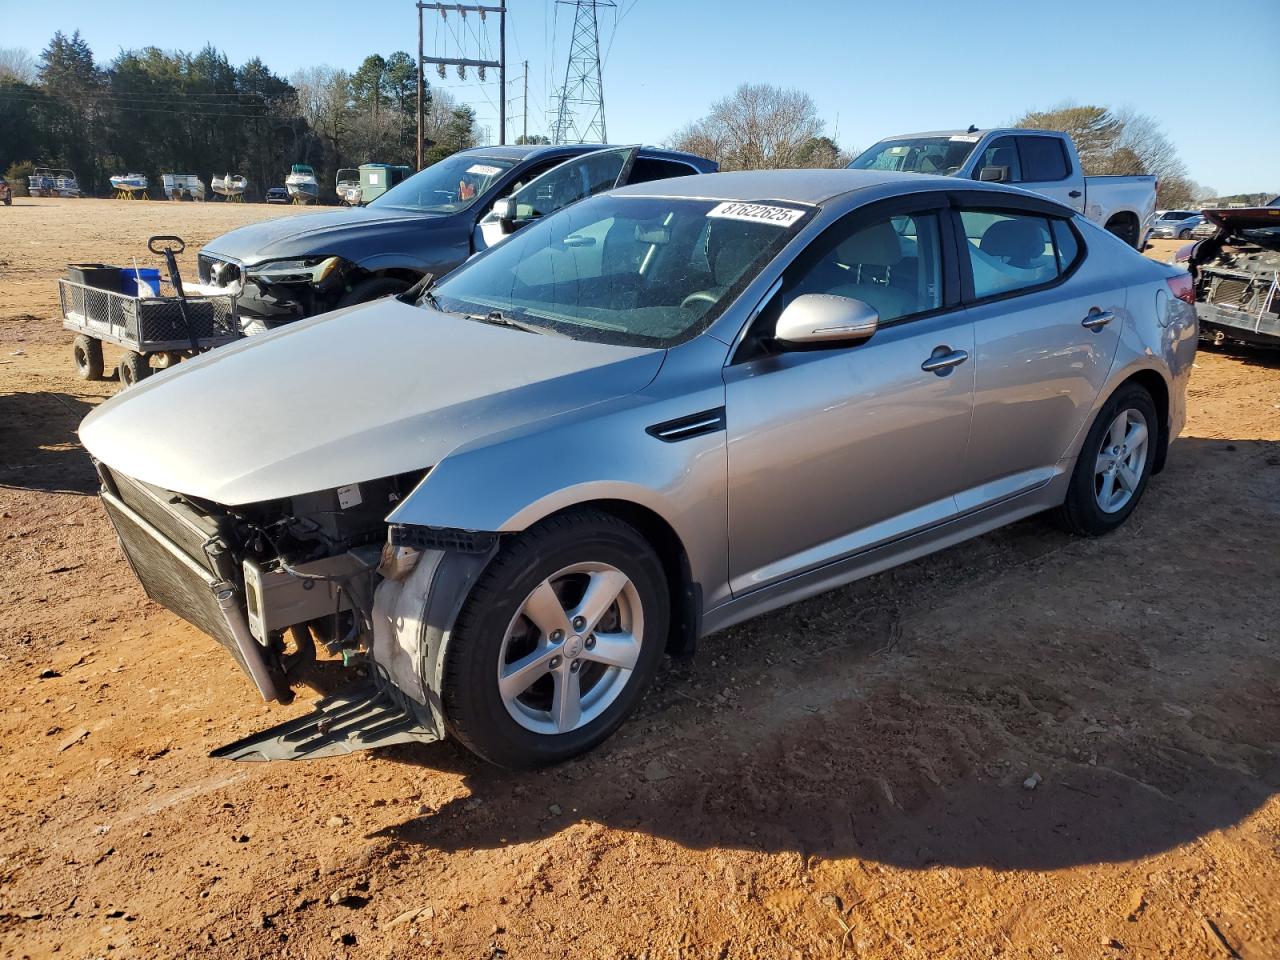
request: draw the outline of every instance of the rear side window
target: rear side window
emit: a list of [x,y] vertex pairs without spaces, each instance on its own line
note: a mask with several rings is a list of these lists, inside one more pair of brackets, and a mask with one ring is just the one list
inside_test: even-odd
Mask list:
[[1024,179],[1029,182],[1045,182],[1065,179],[1068,174],[1068,165],[1062,142],[1058,138],[1041,136],[1024,136],[1017,138],[1023,169]]
[[1068,222],[1063,220],[1052,220],[1051,225],[1057,256],[1059,274],[1068,272],[1077,262],[1081,253],[1081,244],[1074,230]]
[[643,157],[637,157],[627,181],[630,184],[642,183],[697,174],[697,170],[688,164],[683,162],[663,159]]
[[1050,218],[1029,214],[966,210],[959,213],[967,244],[975,298],[982,299],[1041,286],[1056,280],[1061,273]]

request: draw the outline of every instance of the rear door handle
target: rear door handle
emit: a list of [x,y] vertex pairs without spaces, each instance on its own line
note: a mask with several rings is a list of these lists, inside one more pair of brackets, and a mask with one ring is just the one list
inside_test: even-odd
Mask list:
[[1099,329],[1111,322],[1114,318],[1114,313],[1110,311],[1100,311],[1095,309],[1088,314],[1082,321],[1083,326],[1090,329]]
[[941,345],[936,347],[930,357],[922,363],[921,369],[926,372],[932,372],[939,376],[947,376],[954,367],[968,360],[968,353],[962,350],[953,350],[947,346]]

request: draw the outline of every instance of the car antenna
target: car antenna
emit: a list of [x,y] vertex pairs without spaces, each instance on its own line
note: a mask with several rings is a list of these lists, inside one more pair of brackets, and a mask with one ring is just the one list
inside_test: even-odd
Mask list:
[[970,134],[977,132],[979,128],[971,123],[966,132]]

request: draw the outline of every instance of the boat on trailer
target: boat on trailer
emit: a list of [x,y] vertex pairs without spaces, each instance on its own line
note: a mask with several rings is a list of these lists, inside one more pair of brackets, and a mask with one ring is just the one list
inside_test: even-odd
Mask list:
[[130,173],[123,175],[117,175],[108,177],[116,199],[147,199],[147,192],[149,185],[149,179],[144,175],[136,173]]
[[197,175],[189,174],[167,173],[162,175],[162,180],[165,197],[171,200],[192,200],[203,201],[206,197],[206,190],[204,185]]
[[81,193],[78,181],[73,171],[65,169],[36,167],[28,179],[29,193],[34,197],[79,197]]
[[357,205],[361,185],[360,178],[360,172],[358,168],[344,168],[338,170],[336,176],[336,193],[339,199],[345,204],[352,204],[348,194],[353,194],[357,199],[353,202]]
[[214,193],[224,197],[229,201],[235,202],[242,201],[249,182],[244,176],[227,173],[221,177],[215,176],[211,178],[211,188]]
[[311,204],[317,202],[319,195],[319,185],[312,167],[306,164],[294,164],[289,175],[285,178],[285,187],[293,203],[298,204]]

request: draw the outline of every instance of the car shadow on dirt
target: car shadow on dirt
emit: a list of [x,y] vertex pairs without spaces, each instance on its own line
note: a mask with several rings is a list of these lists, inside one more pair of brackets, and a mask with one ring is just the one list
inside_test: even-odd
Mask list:
[[[530,842],[585,820],[663,838],[681,845],[871,859],[908,867],[985,865],[998,869],[1048,869],[1137,858],[1172,848],[1239,822],[1280,789],[1280,652],[1274,594],[1254,587],[1280,581],[1280,442],[1183,439],[1126,528],[1099,540],[1076,540],[1033,519],[703,640],[695,660],[668,663],[639,715],[593,754],[549,771],[513,774],[487,766],[449,743],[382,750],[386,759],[461,773],[470,793],[383,832],[397,843],[451,851]],[[1196,486],[1234,483],[1232,495],[1205,505]],[[1214,570],[1218,602],[1195,589]]]
[[96,406],[81,397],[59,392],[36,391],[0,394],[0,488],[7,487],[55,492],[88,494],[97,491],[98,483],[89,456],[79,444],[77,430],[81,422]]

